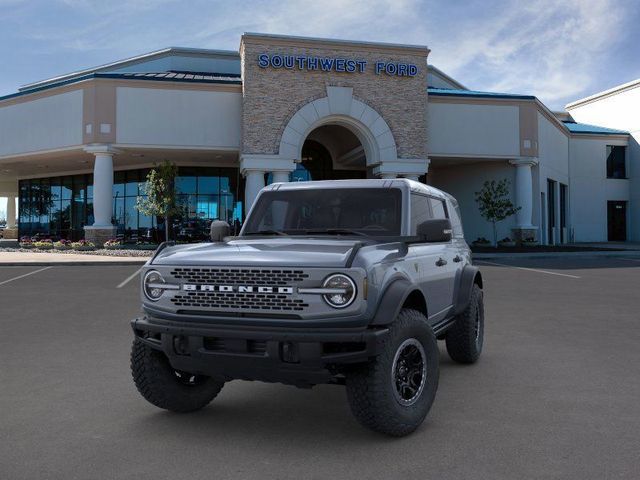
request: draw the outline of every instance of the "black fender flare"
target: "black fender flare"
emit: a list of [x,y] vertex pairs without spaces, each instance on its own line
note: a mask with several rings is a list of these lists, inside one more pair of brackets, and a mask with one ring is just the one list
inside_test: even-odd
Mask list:
[[391,282],[384,292],[381,300],[378,304],[376,312],[369,325],[387,325],[393,322],[396,318],[409,295],[414,291],[419,290],[417,286],[405,278],[401,277]]
[[454,314],[457,315],[463,312],[466,308],[469,302],[473,285],[477,283],[482,289],[483,285],[482,277],[478,267],[469,264],[464,267],[462,273],[461,273],[455,305]]

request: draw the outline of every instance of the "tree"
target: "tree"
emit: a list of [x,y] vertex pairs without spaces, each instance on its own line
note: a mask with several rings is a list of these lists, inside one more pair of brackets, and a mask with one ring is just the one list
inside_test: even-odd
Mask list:
[[143,214],[149,216],[159,216],[164,217],[165,229],[165,240],[169,241],[169,227],[171,217],[180,213],[180,209],[177,200],[177,196],[175,182],[178,172],[177,166],[166,159],[162,164],[156,166],[151,170],[147,176],[145,184],[141,189],[144,196],[138,196],[137,199],[136,209]]
[[507,179],[503,179],[498,181],[493,180],[484,182],[483,187],[479,192],[475,192],[475,199],[478,205],[481,216],[492,223],[493,231],[494,246],[497,246],[497,230],[496,226],[497,222],[501,221],[515,214],[522,207],[515,207],[512,203],[509,197],[509,183]]

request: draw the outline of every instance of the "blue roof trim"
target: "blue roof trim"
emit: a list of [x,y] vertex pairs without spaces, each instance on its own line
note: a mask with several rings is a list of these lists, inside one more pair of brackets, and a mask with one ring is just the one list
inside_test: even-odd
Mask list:
[[504,98],[513,99],[534,100],[537,98],[532,95],[512,94],[506,93],[490,92],[466,90],[461,90],[441,88],[428,88],[427,90],[429,95],[442,96],[474,97],[477,98]]
[[580,123],[567,121],[563,121],[564,125],[569,129],[571,133],[580,134],[612,135],[629,135],[628,131],[619,130],[587,124]]
[[220,84],[242,85],[242,81],[239,77],[231,75],[218,76],[212,75],[190,74],[185,74],[172,72],[150,73],[132,73],[93,73],[70,79],[3,96],[0,96],[0,101],[28,95],[34,93],[51,89],[92,79],[99,78],[160,81],[170,82]]

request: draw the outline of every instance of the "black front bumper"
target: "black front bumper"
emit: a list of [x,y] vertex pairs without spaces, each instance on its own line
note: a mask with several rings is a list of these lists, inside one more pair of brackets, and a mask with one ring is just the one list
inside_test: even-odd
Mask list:
[[346,365],[365,362],[379,354],[383,347],[389,332],[387,328],[371,329],[274,328],[184,323],[164,320],[148,317],[134,319],[131,323],[136,338],[153,348],[163,352],[168,358],[173,368],[193,373],[235,379],[256,380],[285,383],[301,386],[335,382],[340,378],[341,368]]

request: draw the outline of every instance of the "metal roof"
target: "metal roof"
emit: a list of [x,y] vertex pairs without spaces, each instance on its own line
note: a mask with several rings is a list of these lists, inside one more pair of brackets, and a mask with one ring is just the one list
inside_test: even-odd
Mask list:
[[500,98],[521,99],[534,100],[536,97],[532,95],[512,94],[506,93],[491,92],[467,90],[463,90],[440,88],[428,88],[428,94],[438,96],[458,96],[465,97],[488,98]]
[[627,135],[630,133],[627,131],[614,129],[603,127],[587,124],[568,121],[563,121],[564,125],[569,129],[571,133],[580,134],[612,135]]
[[18,89],[19,91],[35,89],[45,85],[54,84],[93,73],[133,65],[147,61],[151,59],[175,54],[184,55],[200,55],[216,57],[226,57],[239,58],[239,53],[236,51],[205,49],[182,47],[169,47],[166,48],[120,60],[89,68],[47,79],[30,83],[22,86]]
[[126,73],[93,73],[53,83],[7,95],[0,97],[0,101],[12,98],[23,96],[42,91],[62,86],[97,78],[156,81],[219,84],[241,85],[242,81],[239,75],[225,74],[205,74],[178,72],[171,72],[143,73],[130,72]]

